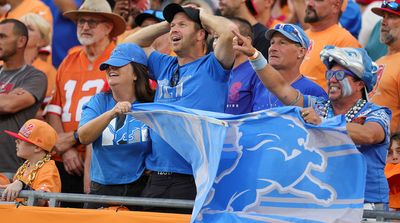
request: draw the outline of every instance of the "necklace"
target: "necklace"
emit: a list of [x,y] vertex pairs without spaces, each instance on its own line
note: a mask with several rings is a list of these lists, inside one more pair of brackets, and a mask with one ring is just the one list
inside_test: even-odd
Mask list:
[[[356,103],[345,115],[345,119],[347,123],[352,121],[352,120],[355,116],[363,107],[366,103],[367,101],[363,99],[359,99]],[[331,109],[332,111],[331,101],[329,100],[325,103],[324,108],[322,114],[323,118],[327,118],[330,111]]]
[[[6,87],[14,78],[15,77],[21,72],[24,71],[27,65],[25,63],[25,65],[16,71],[7,81],[2,83],[0,86],[0,93],[2,93],[6,91]],[[3,72],[4,70],[3,66],[0,71],[0,76]]]
[[23,181],[22,179],[25,172],[27,168],[30,164],[29,160],[26,160],[23,164],[18,170],[15,176],[16,180],[20,180],[24,182],[26,185],[31,186],[31,184],[35,178],[38,171],[44,164],[50,160],[52,154],[48,153],[40,160],[35,164],[35,166],[30,172],[28,176],[28,182]]

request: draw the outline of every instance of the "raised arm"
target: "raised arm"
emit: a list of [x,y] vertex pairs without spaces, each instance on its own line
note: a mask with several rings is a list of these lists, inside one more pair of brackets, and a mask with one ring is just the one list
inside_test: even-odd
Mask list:
[[164,21],[159,23],[158,23],[142,28],[141,29],[125,38],[122,42],[129,42],[134,43],[142,47],[148,57],[155,49],[151,47],[152,43],[160,36],[164,34],[169,32],[170,28],[170,26],[168,22]]
[[236,25],[228,19],[221,16],[217,16],[206,13],[204,10],[200,10],[200,19],[204,28],[207,30],[211,30],[218,35],[218,39],[215,46],[214,51],[215,56],[225,69],[231,69],[234,61],[234,54],[232,45],[232,41],[234,36],[232,31],[237,29]]
[[283,78],[279,72],[270,65],[268,63],[261,53],[256,50],[251,44],[250,40],[244,37],[234,30],[233,32],[235,36],[233,42],[233,48],[239,51],[248,56],[253,68],[266,88],[276,96],[280,101],[286,105],[295,105],[303,108],[304,102],[303,95],[299,91],[294,88]]

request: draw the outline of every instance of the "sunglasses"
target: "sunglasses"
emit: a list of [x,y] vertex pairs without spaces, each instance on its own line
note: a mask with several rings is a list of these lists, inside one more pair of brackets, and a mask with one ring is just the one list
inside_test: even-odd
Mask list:
[[170,87],[175,87],[178,83],[180,78],[179,67],[177,67],[172,76],[170,80],[170,84],[169,82]]
[[150,10],[146,10],[142,13],[150,14],[154,16],[155,17],[160,20],[164,20],[163,12],[161,11],[152,10],[148,9]]
[[89,28],[93,29],[95,28],[101,23],[105,22],[105,20],[97,20],[91,19],[87,20],[82,18],[79,18],[77,21],[77,25],[81,27],[82,27],[87,23]]
[[384,0],[381,6],[381,8],[387,8],[394,11],[400,12],[400,4],[396,2],[392,1],[389,1],[389,2],[385,0]]
[[350,71],[346,70],[328,70],[326,73],[326,80],[330,80],[334,75],[336,79],[336,80],[340,81],[344,79],[346,76],[350,76],[356,79],[357,80],[359,80],[359,78],[354,74]]
[[279,30],[283,30],[289,33],[290,34],[294,35],[296,38],[300,40],[300,43],[302,47],[306,47],[307,45],[305,41],[302,37],[301,32],[295,27],[289,24],[278,24],[273,28]]

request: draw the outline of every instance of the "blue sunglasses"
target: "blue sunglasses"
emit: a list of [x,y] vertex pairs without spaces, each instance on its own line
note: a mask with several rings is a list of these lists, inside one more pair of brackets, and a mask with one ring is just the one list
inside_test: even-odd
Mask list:
[[392,1],[389,1],[389,2],[385,0],[385,2],[384,0],[381,6],[381,8],[386,8],[390,9],[394,11],[400,12],[400,4],[396,2]]
[[302,37],[302,36],[299,30],[295,27],[289,24],[278,24],[273,28],[279,30],[279,29],[283,30],[287,32],[293,36],[297,37],[300,41],[301,42],[299,42],[302,47],[306,47],[307,45]]
[[359,78],[354,74],[350,71],[346,70],[328,70],[326,73],[326,80],[330,80],[334,75],[336,79],[336,80],[340,81],[344,79],[346,76],[350,76],[356,79],[357,80],[359,80]]

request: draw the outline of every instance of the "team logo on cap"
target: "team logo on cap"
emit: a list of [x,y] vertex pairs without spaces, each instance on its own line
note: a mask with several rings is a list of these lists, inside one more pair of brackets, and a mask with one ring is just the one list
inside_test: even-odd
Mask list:
[[24,137],[29,138],[29,137],[31,134],[34,127],[34,125],[32,124],[27,124],[29,125],[25,125],[20,129],[19,133],[24,136]]

